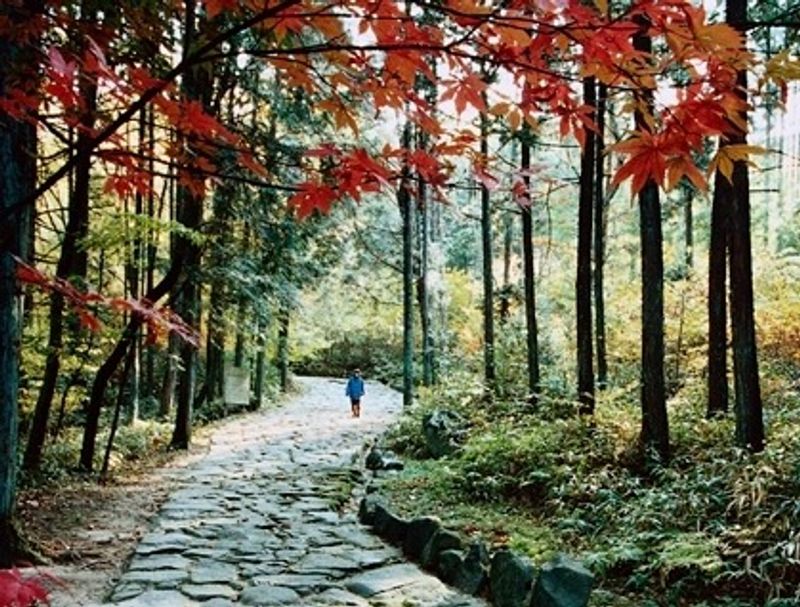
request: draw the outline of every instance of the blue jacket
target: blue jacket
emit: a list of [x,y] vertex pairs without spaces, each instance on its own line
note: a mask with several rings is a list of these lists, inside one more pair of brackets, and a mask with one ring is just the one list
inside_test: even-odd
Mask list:
[[355,400],[360,399],[365,393],[365,387],[363,379],[360,377],[353,376],[348,379],[345,395]]

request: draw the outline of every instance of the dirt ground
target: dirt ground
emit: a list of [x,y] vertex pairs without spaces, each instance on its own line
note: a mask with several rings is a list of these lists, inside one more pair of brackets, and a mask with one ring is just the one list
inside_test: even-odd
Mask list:
[[17,515],[21,531],[34,549],[49,562],[22,571],[29,575],[44,574],[52,591],[52,607],[78,606],[85,607],[102,603],[104,596],[130,556],[169,492],[169,483],[165,471],[187,465],[207,453],[213,428],[209,427],[198,433],[190,452],[161,455],[143,465],[144,471],[121,473],[102,486],[96,480],[72,481],[63,485],[44,489],[23,491],[19,497]]

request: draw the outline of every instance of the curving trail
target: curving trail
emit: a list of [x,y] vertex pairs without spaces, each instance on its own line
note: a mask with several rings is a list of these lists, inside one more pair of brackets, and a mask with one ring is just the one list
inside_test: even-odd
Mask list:
[[257,412],[226,423],[215,432],[210,452],[189,467],[168,471],[172,491],[149,532],[141,540],[130,563],[115,584],[104,607],[203,607],[290,605],[299,606],[466,607],[485,603],[458,593],[403,560],[399,550],[384,544],[357,523],[354,511],[337,512],[331,505],[351,474],[352,459],[366,441],[383,431],[399,412],[402,403],[398,393],[370,381],[361,419],[351,419],[342,380],[299,378],[303,392],[278,409]]

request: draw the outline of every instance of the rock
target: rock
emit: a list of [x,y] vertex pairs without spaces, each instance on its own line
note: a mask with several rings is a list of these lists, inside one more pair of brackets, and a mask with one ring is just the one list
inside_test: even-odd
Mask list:
[[290,588],[279,586],[260,585],[247,588],[240,594],[239,601],[240,604],[259,607],[296,604],[300,597],[298,593]]
[[376,510],[379,505],[383,505],[380,499],[376,494],[370,494],[361,499],[359,509],[358,518],[361,523],[365,525],[374,526],[376,518]]
[[366,457],[365,465],[368,469],[376,471],[379,470],[401,470],[405,467],[403,463],[393,452],[388,450],[384,451],[379,449],[374,445]]
[[464,436],[464,420],[459,414],[448,410],[437,410],[423,416],[422,427],[427,449],[433,458],[438,458],[452,453],[458,446]]
[[496,607],[527,607],[530,601],[533,579],[533,567],[527,560],[504,548],[496,552],[492,558],[489,577],[492,603]]
[[585,607],[588,603],[594,579],[592,573],[577,561],[567,556],[560,554],[543,566],[534,587],[531,607]]
[[459,550],[463,547],[460,537],[454,532],[444,529],[438,529],[432,536],[424,548],[420,556],[420,564],[425,568],[435,571],[437,568],[440,554],[447,550]]
[[187,584],[181,587],[181,591],[189,598],[202,601],[217,598],[229,599],[234,600],[237,596],[237,592],[229,586],[222,584]]
[[376,533],[388,541],[394,543],[403,543],[406,536],[409,522],[393,514],[382,504],[375,505],[375,517],[374,528]]
[[480,541],[475,541],[470,546],[458,572],[451,584],[466,594],[475,595],[480,594],[488,580],[488,567],[490,560],[488,551],[485,545]]
[[441,528],[441,523],[438,518],[432,517],[422,517],[410,521],[408,527],[405,539],[403,545],[403,552],[412,560],[419,560],[423,550],[430,540],[433,535]]
[[347,590],[361,597],[368,599],[376,595],[392,590],[414,584],[424,577],[420,571],[414,565],[403,563],[366,571],[355,576],[346,582],[345,586]]
[[366,458],[365,463],[366,468],[372,470],[377,470],[382,469],[383,465],[383,456],[381,450],[374,445],[369,452]]
[[436,572],[438,577],[444,582],[451,585],[456,578],[463,565],[463,558],[461,552],[454,549],[442,551],[438,556],[438,562]]

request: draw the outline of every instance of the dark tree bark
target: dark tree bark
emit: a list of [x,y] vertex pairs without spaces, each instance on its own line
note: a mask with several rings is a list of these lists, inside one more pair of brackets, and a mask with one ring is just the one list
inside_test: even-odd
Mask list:
[[[592,269],[591,265],[592,249],[592,217],[595,182],[594,178],[595,166],[595,136],[592,130],[584,129],[585,140],[581,156],[581,167],[579,185],[579,203],[576,288],[576,321],[577,385],[581,414],[590,415],[594,413],[594,381],[592,331]],[[594,78],[585,78],[583,82],[583,91],[584,103],[592,108],[596,108],[596,96]]]
[[532,214],[533,206],[530,196],[530,131],[526,129],[523,133],[521,144],[521,169],[525,186],[527,202],[522,208],[522,231],[524,282],[526,327],[527,362],[529,401],[531,405],[536,405],[540,388],[540,377],[538,347],[538,331],[536,313],[536,301]]
[[511,264],[513,233],[513,222],[512,218],[509,214],[505,214],[503,218],[503,283],[501,291],[499,317],[501,324],[506,324],[510,314],[511,290],[511,281],[510,277],[511,271]]
[[[658,186],[654,181],[648,180],[639,193],[642,289],[642,334],[641,391],[642,426],[640,439],[647,458],[655,457],[664,464],[668,461],[670,453],[668,421],[665,396],[664,358],[663,266],[661,214]],[[648,54],[652,51],[652,41],[646,33],[646,23],[642,23],[642,28],[634,37],[634,48]],[[637,110],[635,117],[636,128],[643,131],[649,128],[642,112]],[[652,108],[652,92],[642,93],[640,100]]]
[[605,125],[606,105],[608,93],[606,84],[598,84],[598,92],[596,118],[597,129],[596,142],[594,208],[594,270],[593,283],[595,314],[595,344],[597,363],[597,386],[601,391],[608,385],[608,371],[606,339],[604,280],[606,225],[606,208],[607,204],[605,192]]
[[[191,344],[184,341],[179,348],[180,368],[178,373],[175,425],[170,446],[177,449],[187,449],[191,440],[192,422],[197,369],[197,349]],[[185,278],[176,302],[176,311],[189,326],[199,327],[200,317],[200,268],[201,250],[199,244],[179,234],[176,240],[176,248],[184,252],[184,266]],[[203,205],[202,196],[179,184],[177,192],[177,221],[188,229],[197,230],[202,223]],[[187,98],[197,100],[208,110],[213,88],[211,84],[211,72],[198,66],[186,72],[182,84],[182,89]],[[184,41],[184,56],[188,55],[202,34],[203,22],[200,18],[195,0],[186,0]],[[193,141],[189,140],[183,143],[191,151]]]
[[[402,221],[403,261],[403,406],[408,408],[413,402],[413,365],[414,349],[413,326],[414,273],[413,260],[414,206],[410,190],[410,171],[408,165],[404,164],[402,171],[402,178],[397,195]],[[402,144],[407,151],[411,149],[411,126],[407,121],[403,130]]]
[[258,348],[256,356],[255,383],[254,392],[256,404],[256,408],[263,406],[263,396],[265,380],[266,362],[266,354],[265,349],[266,345],[262,337],[258,337]]
[[[484,380],[488,394],[492,394],[496,388],[494,317],[493,275],[492,268],[493,263],[492,238],[492,218],[489,191],[485,184],[481,184],[481,217],[483,304],[484,360]],[[480,122],[480,150],[482,162],[488,162],[488,120],[485,115],[481,115]]]
[[288,346],[290,323],[290,311],[285,305],[280,309],[278,320],[279,324],[278,329],[278,365],[280,388],[282,392],[287,392],[289,385],[289,375]]
[[[749,170],[745,161],[736,161],[733,170],[730,206],[730,250],[731,314],[736,424],[736,440],[739,445],[754,452],[761,452],[764,447],[764,429],[755,333],[752,267],[749,180]],[[747,0],[726,0],[726,20],[745,35],[747,18]],[[747,106],[747,70],[740,70],[737,75],[737,93]],[[746,133],[738,129],[730,139],[731,144],[746,144]],[[741,112],[742,122],[747,122],[747,110]]]
[[[418,289],[418,301],[421,322],[423,355],[423,384],[428,387],[434,383],[434,344],[432,332],[431,311],[431,301],[429,285],[430,241],[430,218],[429,195],[427,185],[422,177],[418,175],[417,203],[420,214],[419,218],[420,230],[421,263],[419,276],[417,281]],[[419,143],[422,149],[426,149],[427,142],[425,137],[421,135]]]
[[727,355],[727,294],[726,290],[728,226],[728,220],[730,213],[731,184],[718,170],[715,176],[715,182],[712,202],[709,252],[708,313],[708,364],[707,387],[707,418],[727,412],[728,408]]
[[[16,475],[18,428],[19,356],[22,316],[22,294],[17,281],[15,257],[25,260],[29,259],[32,209],[20,203],[30,197],[36,188],[36,129],[32,125],[14,120],[6,113],[0,111],[0,212],[5,212],[0,227],[0,567],[10,567],[13,563],[17,539],[13,523],[13,518],[16,494]],[[12,70],[17,67],[25,68],[34,61],[29,52],[7,37],[0,37],[0,97],[4,97],[12,83]],[[38,1],[18,6],[0,6],[0,15],[8,18],[11,24],[25,22],[30,13],[40,9]]]
[[684,209],[684,262],[687,276],[692,275],[694,264],[694,257],[693,253],[694,245],[693,233],[694,227],[693,208],[694,188],[690,186],[685,190]]

